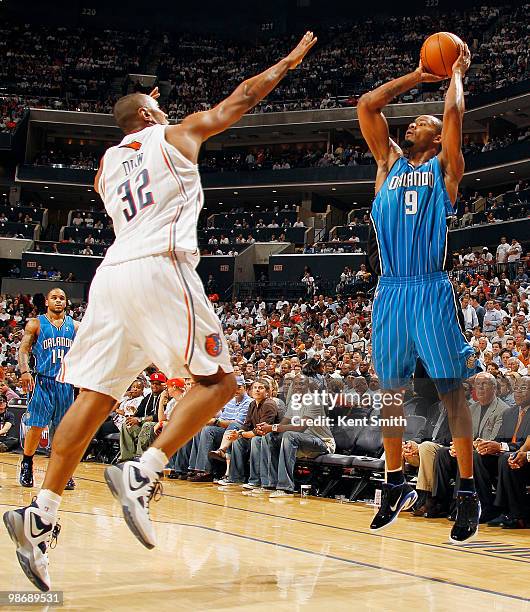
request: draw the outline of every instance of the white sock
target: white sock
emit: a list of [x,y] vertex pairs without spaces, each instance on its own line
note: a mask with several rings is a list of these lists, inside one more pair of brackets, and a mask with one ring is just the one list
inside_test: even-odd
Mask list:
[[160,449],[151,447],[140,457],[140,463],[145,466],[152,471],[159,473],[163,471],[168,462],[168,459],[164,452]]
[[36,503],[38,507],[44,514],[43,518],[50,523],[55,523],[57,518],[57,514],[62,498],[61,496],[49,490],[43,489],[37,494]]

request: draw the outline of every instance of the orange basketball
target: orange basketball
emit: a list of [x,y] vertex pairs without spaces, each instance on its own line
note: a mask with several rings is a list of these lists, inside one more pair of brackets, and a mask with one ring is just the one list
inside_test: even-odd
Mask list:
[[458,36],[448,32],[439,32],[428,37],[423,44],[420,54],[421,61],[424,68],[427,72],[440,76],[452,76],[452,67],[459,55],[461,46],[465,45]]

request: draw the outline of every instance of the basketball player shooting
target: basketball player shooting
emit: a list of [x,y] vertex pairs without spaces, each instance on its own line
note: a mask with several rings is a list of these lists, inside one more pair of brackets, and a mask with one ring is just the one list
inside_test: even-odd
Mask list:
[[443,122],[434,116],[422,115],[409,125],[401,148],[390,138],[388,124],[381,110],[395,97],[424,82],[433,82],[447,78],[427,73],[421,62],[415,71],[389,82],[362,96],[357,107],[361,130],[377,163],[376,194],[371,210],[372,264],[380,276],[374,299],[372,318],[373,361],[383,389],[393,394],[394,401],[383,409],[383,430],[387,475],[387,482],[383,485],[381,506],[371,524],[371,530],[383,529],[397,519],[399,512],[413,506],[418,494],[405,482],[402,467],[403,406],[401,388],[410,381],[418,357],[436,384],[447,411],[461,478],[461,487],[457,495],[457,517],[449,538],[455,543],[465,542],[477,533],[480,514],[480,506],[473,484],[472,420],[461,381],[475,373],[474,351],[467,342],[459,326],[453,288],[446,272],[447,246],[447,218],[453,216],[458,187],[464,172],[464,161],[461,149],[464,110],[463,78],[470,65],[470,51],[463,43],[458,58],[453,64],[451,80],[445,99]]
[[88,308],[57,379],[83,389],[63,419],[54,437],[51,457],[42,489],[32,505],[4,513],[4,522],[17,550],[18,561],[26,575],[37,588],[46,591],[50,588],[47,548],[58,533],[57,514],[63,491],[95,433],[138,373],[153,362],[170,378],[193,377],[196,383],[183,399],[159,437],[139,460],[107,468],[104,476],[110,489],[121,504],[128,527],[145,547],[154,548],[157,539],[149,515],[149,503],[160,491],[159,477],[174,452],[186,443],[235,394],[236,384],[224,334],[195,269],[198,262],[197,221],[204,200],[197,163],[202,142],[230,127],[274,89],[290,70],[295,69],[318,40],[308,31],[291,53],[264,72],[241,83],[229,97],[210,110],[187,116],[180,125],[170,126],[154,95],[132,94],[119,99],[114,108],[115,121],[125,134],[122,142],[106,151],[94,183],[113,222],[116,236],[91,285]]

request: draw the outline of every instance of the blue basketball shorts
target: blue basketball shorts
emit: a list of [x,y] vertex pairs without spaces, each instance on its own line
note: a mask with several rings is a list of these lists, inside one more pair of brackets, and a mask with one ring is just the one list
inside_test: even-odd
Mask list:
[[28,404],[27,411],[29,415],[26,424],[29,426],[44,427],[47,425],[57,426],[74,400],[74,389],[72,385],[56,381],[55,378],[44,376],[37,374],[35,378],[35,388]]
[[408,383],[415,369],[417,358],[421,359],[429,376],[437,385],[439,392],[448,391],[464,379],[476,374],[476,361],[474,349],[469,345],[459,326],[455,293],[446,272],[436,272],[431,274],[409,277],[380,277],[374,298],[372,314],[372,356],[374,367],[383,389],[389,390],[398,388]]

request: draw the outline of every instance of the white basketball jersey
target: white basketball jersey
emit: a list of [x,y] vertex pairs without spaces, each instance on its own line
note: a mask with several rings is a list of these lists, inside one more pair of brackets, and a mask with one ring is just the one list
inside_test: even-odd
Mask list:
[[165,139],[166,125],[155,125],[125,136],[119,145],[109,148],[104,154],[102,170],[98,186],[106,211],[112,219],[116,236],[115,242],[108,250],[102,265],[112,265],[139,258],[170,252],[184,252],[195,255],[195,266],[199,259],[197,239],[197,223],[204,199],[198,167],[185,157]]

